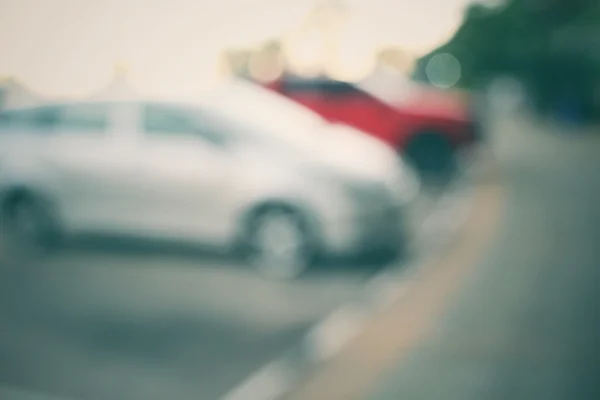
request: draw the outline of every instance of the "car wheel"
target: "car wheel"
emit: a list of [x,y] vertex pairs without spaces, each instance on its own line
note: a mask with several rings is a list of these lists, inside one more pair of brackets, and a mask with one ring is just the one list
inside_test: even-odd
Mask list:
[[454,147],[442,134],[434,132],[418,133],[409,143],[405,150],[405,154],[407,159],[413,166],[420,176],[423,183],[429,186],[443,186],[447,184],[456,173],[457,163],[457,156]]
[[34,256],[49,251],[56,244],[58,236],[58,231],[56,221],[53,214],[50,209],[42,200],[32,196],[26,195],[18,195],[8,200],[4,206],[4,219],[6,223],[6,245],[19,256]]
[[262,275],[271,279],[286,280],[296,278],[309,268],[313,259],[313,252],[309,233],[305,221],[298,213],[283,209],[265,210],[251,218],[247,235],[248,248],[245,255],[246,261]]

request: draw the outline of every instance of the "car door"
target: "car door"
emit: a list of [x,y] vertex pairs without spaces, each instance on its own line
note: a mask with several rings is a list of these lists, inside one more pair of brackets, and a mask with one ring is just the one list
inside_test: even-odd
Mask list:
[[199,239],[211,243],[222,243],[226,229],[224,217],[227,212],[225,198],[229,185],[232,169],[229,154],[211,135],[211,127],[205,123],[196,110],[168,104],[150,103],[142,106],[141,129],[142,133],[139,139],[138,154],[140,173],[140,185],[144,194],[144,203],[142,207],[147,216],[144,227],[161,235]]
[[56,117],[52,139],[47,145],[45,164],[52,175],[66,223],[74,231],[115,233],[128,232],[136,222],[136,196],[135,185],[136,179],[131,148],[131,138],[133,125],[127,125],[125,115],[130,112],[129,105],[105,103],[79,103],[55,107]]

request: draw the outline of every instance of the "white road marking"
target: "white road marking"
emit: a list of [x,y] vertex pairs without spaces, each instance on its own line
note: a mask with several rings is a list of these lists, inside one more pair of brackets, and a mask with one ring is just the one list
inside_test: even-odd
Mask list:
[[345,306],[333,313],[310,332],[307,337],[308,350],[311,361],[318,362],[327,360],[336,354],[350,341],[358,334],[366,319],[368,314],[365,310],[358,307],[350,306]]
[[274,362],[260,370],[253,376],[224,397],[222,400],[274,400],[282,396],[289,387],[290,382],[293,380],[293,375],[286,363]]

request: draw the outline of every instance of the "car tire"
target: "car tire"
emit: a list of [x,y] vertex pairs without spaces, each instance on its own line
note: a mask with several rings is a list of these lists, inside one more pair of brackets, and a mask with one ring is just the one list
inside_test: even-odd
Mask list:
[[442,133],[431,131],[416,134],[406,147],[404,153],[408,162],[415,168],[425,186],[445,186],[455,176],[457,168],[457,157],[456,150]]
[[274,207],[261,210],[253,214],[248,221],[244,240],[245,244],[244,255],[245,262],[253,268],[261,275],[267,278],[277,280],[289,280],[297,278],[309,269],[314,259],[314,250],[313,239],[305,219],[300,213],[287,208]]

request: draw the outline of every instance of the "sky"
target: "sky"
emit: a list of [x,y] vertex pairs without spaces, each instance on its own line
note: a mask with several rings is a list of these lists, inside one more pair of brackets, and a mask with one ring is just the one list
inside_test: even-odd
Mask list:
[[[298,25],[314,4],[315,0],[0,0],[0,76],[15,76],[35,91],[47,95],[77,96],[85,95],[101,88],[112,81],[117,63],[126,66],[131,85],[153,93],[196,92],[214,83],[219,53],[229,47],[252,45],[285,32]],[[374,47],[392,43],[416,54],[425,53],[448,38],[460,23],[467,0],[345,0],[352,12],[352,22],[345,34],[346,48],[362,61]]]

